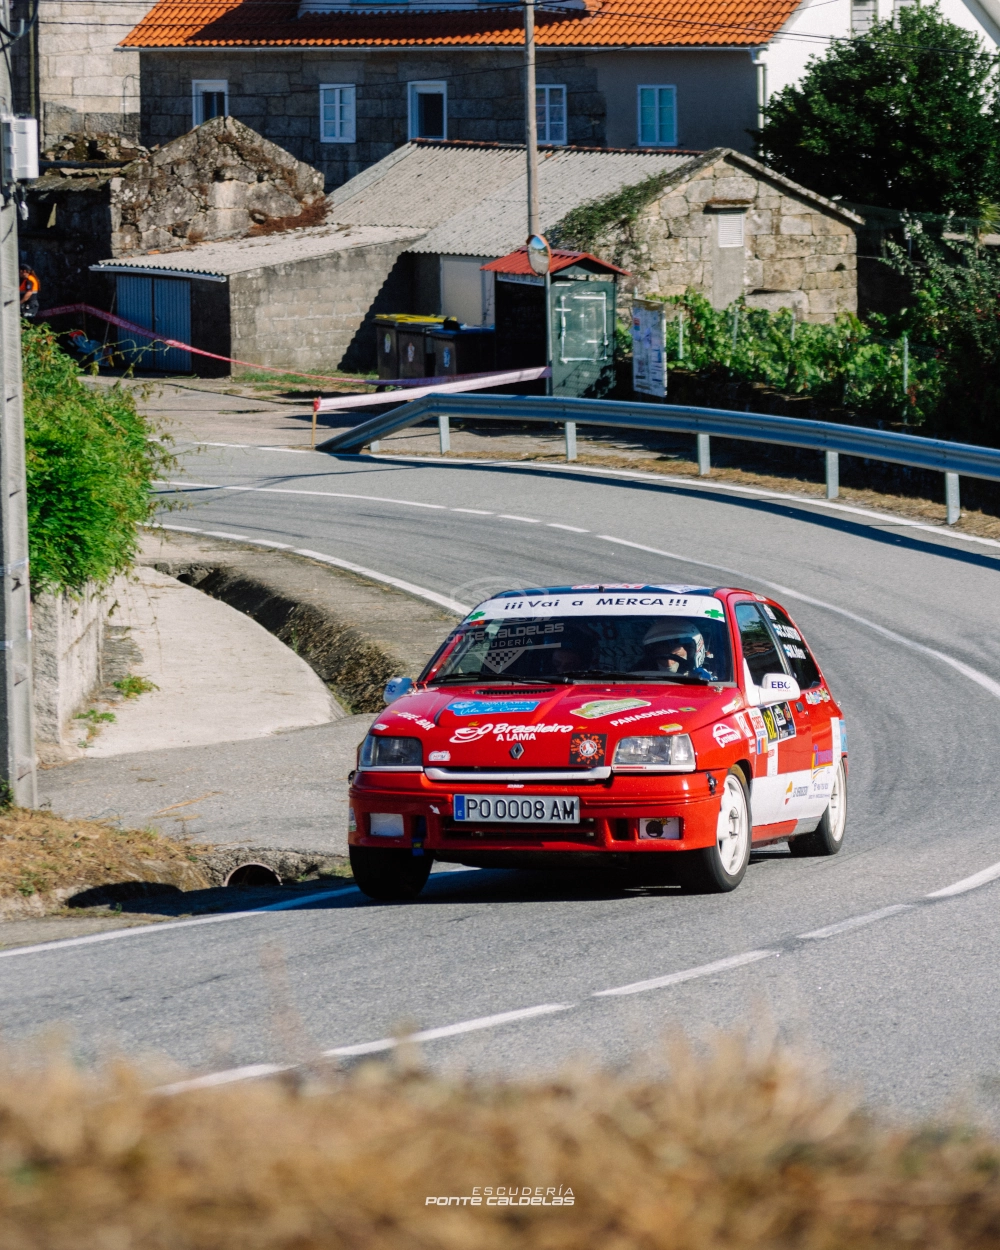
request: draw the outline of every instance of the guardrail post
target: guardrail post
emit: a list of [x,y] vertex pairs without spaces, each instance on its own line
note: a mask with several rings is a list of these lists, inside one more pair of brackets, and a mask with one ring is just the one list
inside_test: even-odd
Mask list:
[[710,436],[706,434],[697,434],[697,450],[698,472],[700,476],[708,476],[711,470],[710,447]]
[[946,523],[951,526],[958,521],[961,516],[959,475],[957,473],[945,472]]
[[376,454],[379,450],[380,445],[379,440],[372,440],[369,445],[369,452],[372,454]]
[[838,498],[839,494],[839,453],[827,450],[825,454],[826,497],[829,501]]
[[565,421],[565,438],[566,460],[573,461],[577,460],[576,421]]
[[449,417],[443,413],[437,417],[438,419],[440,454],[443,455],[450,451],[450,426]]

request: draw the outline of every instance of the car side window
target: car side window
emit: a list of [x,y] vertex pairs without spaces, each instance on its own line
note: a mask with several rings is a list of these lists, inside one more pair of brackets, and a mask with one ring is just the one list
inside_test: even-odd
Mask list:
[[785,612],[776,606],[765,605],[765,610],[771,620],[773,630],[778,635],[789,664],[800,688],[804,690],[821,683],[821,678],[818,668],[801,635],[793,625]]
[[767,673],[781,673],[786,671],[776,647],[773,637],[757,604],[745,602],[735,605],[735,613],[740,635],[744,659],[754,683],[759,686]]

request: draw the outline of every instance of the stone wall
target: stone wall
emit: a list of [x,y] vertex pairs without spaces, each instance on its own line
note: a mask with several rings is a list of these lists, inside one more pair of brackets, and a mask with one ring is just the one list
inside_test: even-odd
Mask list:
[[109,587],[99,588],[88,586],[78,594],[41,594],[34,599],[32,607],[33,678],[36,740],[42,761],[73,756],[78,739],[86,736],[74,722],[74,716],[86,705],[103,683],[102,662],[106,630],[124,585],[123,579],[117,579]]
[[112,185],[112,256],[124,256],[205,241],[227,239],[320,223],[326,213],[322,174],[231,117],[210,120],[145,158],[126,165]]
[[[394,50],[356,51],[273,49],[249,52],[221,48],[196,52],[142,52],[143,142],[151,146],[168,142],[191,127],[192,80],[209,78],[228,81],[230,114],[293,153],[296,157],[323,171],[328,189],[333,189],[408,141],[408,82],[443,80],[447,85],[447,135],[448,139],[522,143],[524,139],[523,72],[521,51]],[[597,72],[584,53],[538,54],[537,83],[567,86],[568,138],[572,145],[602,145],[605,141],[605,100],[597,86]],[[357,142],[352,144],[320,142],[319,85],[356,83]],[[634,112],[634,91],[628,107]]]
[[[116,46],[153,6],[150,0],[39,0],[38,24],[30,35],[14,44],[12,66],[15,89],[15,110],[40,116],[43,148],[68,133],[106,134],[114,132],[138,137],[139,123],[140,70],[138,53]],[[12,0],[12,20],[30,17],[34,0]]]
[[[795,192],[792,186],[753,162],[729,153],[708,161],[692,174],[680,178],[646,209],[635,226],[636,245],[625,264],[634,271],[627,288],[640,294],[679,295],[691,287],[708,297],[715,307],[724,307],[742,295],[750,306],[772,309],[793,307],[804,321],[829,322],[840,312],[857,312],[856,234],[848,213]],[[744,247],[720,248],[718,234],[720,218],[726,209],[744,211]]]
[[402,253],[419,236],[418,232],[390,242],[351,247],[323,256],[233,275],[229,281],[232,356],[270,366],[314,372],[335,367],[351,370],[375,367],[374,315],[399,310],[410,292],[410,267]]

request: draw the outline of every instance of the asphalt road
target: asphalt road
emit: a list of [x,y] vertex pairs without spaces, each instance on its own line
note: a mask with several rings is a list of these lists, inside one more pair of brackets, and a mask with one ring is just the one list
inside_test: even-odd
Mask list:
[[[143,930],[126,938],[13,952],[0,956],[0,1011],[8,1038],[67,1021],[85,1053],[112,1046],[131,1052],[161,1052],[204,1070],[291,1060],[310,1050],[352,1047],[386,1038],[403,1022],[427,1029],[473,1022],[474,1027],[426,1042],[430,1061],[492,1071],[548,1070],[573,1055],[615,1062],[650,1051],[665,1032],[774,1021],[785,1034],[824,1052],[837,1075],[858,1084],[876,1105],[928,1114],[960,1099],[1000,1121],[1000,962],[994,956],[1000,880],[935,900],[926,896],[1000,862],[995,753],[1000,712],[999,547],[859,513],[732,490],[550,468],[401,462],[229,447],[201,447],[187,459],[184,493],[191,509],[169,523],[248,536],[332,555],[469,604],[500,588],[564,583],[676,581],[767,589],[787,605],[810,641],[846,713],[852,757],[846,848],[831,860],[793,860],[781,850],[756,856],[739,891],[727,896],[687,897],[665,890],[617,891],[592,878],[475,871],[437,874],[413,905],[375,905],[350,892],[294,910]],[[551,1010],[481,1026],[493,1016],[536,1008]]]

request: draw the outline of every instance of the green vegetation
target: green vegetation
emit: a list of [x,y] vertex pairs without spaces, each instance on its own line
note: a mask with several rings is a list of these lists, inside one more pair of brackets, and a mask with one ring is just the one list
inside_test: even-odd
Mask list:
[[145,693],[159,690],[158,686],[148,678],[136,675],[129,675],[124,678],[116,680],[111,684],[127,699],[135,698]]
[[567,214],[552,233],[552,245],[593,253],[602,239],[614,235],[612,262],[621,265],[636,248],[635,227],[641,213],[648,205],[660,196],[673,175],[666,171],[585,204]]
[[893,19],[875,23],[864,35],[833,44],[825,57],[812,59],[800,84],[775,93],[767,107],[765,125],[755,136],[763,159],[774,168],[822,195],[889,208],[990,216],[984,207],[997,199],[1000,182],[1000,102],[998,98],[998,57],[983,50],[978,37],[945,19],[936,5],[902,5]]
[[81,369],[59,347],[55,336],[46,326],[22,326],[28,522],[32,587],[34,591],[80,590],[87,582],[104,583],[131,566],[138,544],[137,526],[151,517],[156,503],[151,491],[152,482],[173,461],[169,451],[137,408],[132,394],[122,386],[87,386],[81,379]]

